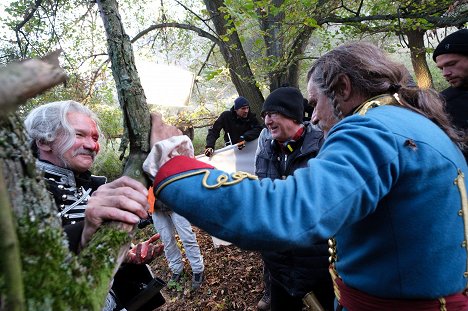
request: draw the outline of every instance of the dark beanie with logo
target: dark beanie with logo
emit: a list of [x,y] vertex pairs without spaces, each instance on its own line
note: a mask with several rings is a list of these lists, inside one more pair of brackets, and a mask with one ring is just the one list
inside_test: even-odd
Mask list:
[[301,123],[303,121],[304,113],[304,104],[303,106],[304,99],[299,89],[292,87],[280,87],[275,90],[269,94],[269,95],[264,102],[261,113],[263,117],[266,112],[278,112],[287,117]]
[[442,40],[436,48],[433,53],[433,60],[436,61],[436,57],[442,54],[459,54],[468,55],[468,29],[461,29],[449,35]]
[[239,97],[235,99],[234,104],[234,110],[237,110],[243,107],[248,106],[249,106],[249,103],[245,97],[239,96]]

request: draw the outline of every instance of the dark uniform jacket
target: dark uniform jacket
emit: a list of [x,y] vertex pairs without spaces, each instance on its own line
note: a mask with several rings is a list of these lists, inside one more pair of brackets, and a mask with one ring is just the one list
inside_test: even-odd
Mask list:
[[102,176],[94,176],[88,171],[83,173],[77,174],[70,170],[65,168],[59,167],[47,161],[37,160],[36,165],[40,170],[44,172],[44,177],[47,186],[47,190],[52,194],[56,204],[59,209],[59,216],[61,217],[63,225],[69,225],[84,220],[84,212],[86,208],[89,197],[98,187],[106,183],[106,177]]
[[51,193],[59,211],[58,215],[61,219],[64,230],[68,237],[70,250],[78,253],[79,245],[84,223],[84,214],[87,204],[89,196],[100,186],[106,183],[107,179],[103,176],[94,176],[88,171],[80,174],[76,174],[71,170],[57,166],[47,161],[41,160],[36,160],[36,167],[43,172],[44,179],[46,183],[47,190]]
[[[293,296],[303,296],[312,290],[317,286],[323,288],[328,285],[331,291],[331,281],[328,269],[328,245],[326,240],[307,249],[281,252],[263,252],[262,256],[266,266],[269,270],[272,278],[281,285]],[[290,153],[283,153],[277,142],[269,138],[262,142],[264,147],[259,151],[256,160],[256,174],[260,179],[264,178],[279,179],[293,174],[295,170],[307,166],[307,161],[316,156],[323,142],[323,133],[312,126],[309,122],[305,122],[306,127],[302,136],[298,141],[289,143],[293,151]]]
[[[70,170],[56,166],[47,161],[37,160],[36,165],[44,174],[47,189],[52,195],[57,205],[64,229],[69,241],[69,249],[78,254],[82,232],[84,227],[84,218],[89,196],[100,186],[106,183],[106,178],[102,176],[94,176],[88,171],[83,173],[77,174]],[[114,279],[111,293],[117,300],[117,306],[115,310],[121,310],[125,304],[137,303],[142,306],[137,310],[141,311],[152,310],[160,305],[164,304],[164,299],[159,292],[159,288],[165,285],[163,281],[157,278],[153,280],[153,276],[146,265],[128,264],[123,264],[117,272]],[[132,301],[132,299],[138,299],[138,294],[145,295],[141,303]],[[150,288],[149,284],[156,284],[157,287]],[[142,291],[148,287],[148,292]]]
[[[222,113],[221,114],[209,130],[206,139],[206,148],[214,148],[216,141],[220,135],[220,131],[224,129],[224,140],[226,144],[235,144],[243,140],[248,141],[255,140],[259,135],[263,127],[259,123],[254,113],[249,112],[247,118],[242,118],[238,117],[233,106],[231,109]],[[240,139],[242,135],[245,139]]]

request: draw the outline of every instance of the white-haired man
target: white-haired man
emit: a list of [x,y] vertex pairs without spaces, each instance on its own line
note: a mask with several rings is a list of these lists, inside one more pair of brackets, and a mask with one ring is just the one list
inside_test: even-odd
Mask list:
[[[62,223],[69,238],[70,249],[77,252],[86,245],[98,228],[106,221],[110,220],[122,222],[129,231],[135,224],[148,216],[147,188],[139,182],[125,176],[107,184],[105,177],[92,175],[89,171],[99,150],[100,131],[97,118],[91,110],[76,101],[62,101],[50,103],[37,107],[29,113],[25,121],[25,126],[30,138],[31,149],[37,158],[36,165],[43,172],[48,191],[52,194],[58,208]],[[163,246],[155,243],[160,235],[156,235],[128,251],[125,261],[132,272],[124,275],[138,274],[147,280],[154,279],[145,264],[149,262],[156,256],[162,253]],[[113,291],[108,296],[104,310],[121,310],[133,297],[122,298],[121,292],[137,292],[133,286],[141,286],[141,279],[135,280],[126,279],[122,282],[114,281]],[[148,303],[157,306],[165,302],[159,292]]]

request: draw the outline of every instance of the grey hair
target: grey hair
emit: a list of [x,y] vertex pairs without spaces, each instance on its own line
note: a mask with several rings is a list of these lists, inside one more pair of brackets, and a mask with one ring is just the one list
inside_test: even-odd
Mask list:
[[53,143],[58,156],[62,158],[66,151],[71,148],[74,143],[75,131],[70,125],[68,121],[67,114],[73,112],[77,112],[87,116],[96,122],[99,135],[101,137],[101,132],[98,125],[99,120],[95,114],[89,109],[83,105],[72,100],[62,101],[52,102],[38,107],[34,109],[29,113],[24,122],[26,130],[29,136],[29,142],[35,156],[38,156],[37,141],[48,145]]
[[317,60],[309,71],[307,77],[329,100],[334,109],[335,114],[340,120],[344,117],[340,106],[336,99],[335,93],[338,89],[341,75],[346,75],[351,81],[353,92],[368,99],[383,94],[398,94],[402,106],[425,116],[434,122],[454,141],[461,142],[466,141],[460,132],[454,129],[446,112],[444,102],[440,95],[434,89],[421,89],[415,86],[408,69],[401,64],[391,60],[383,50],[370,43],[364,42],[352,42],[338,47],[325,54]]

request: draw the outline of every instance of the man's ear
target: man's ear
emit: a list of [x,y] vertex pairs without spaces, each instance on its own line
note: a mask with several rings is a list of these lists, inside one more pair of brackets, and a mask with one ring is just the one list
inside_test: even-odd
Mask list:
[[343,101],[347,101],[350,99],[352,91],[352,87],[350,78],[345,74],[340,74],[338,78],[338,85],[337,92],[339,96],[341,96]]
[[39,151],[48,152],[52,151],[52,149],[50,145],[50,143],[46,143],[39,140],[36,140],[36,146],[37,146]]

